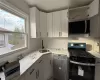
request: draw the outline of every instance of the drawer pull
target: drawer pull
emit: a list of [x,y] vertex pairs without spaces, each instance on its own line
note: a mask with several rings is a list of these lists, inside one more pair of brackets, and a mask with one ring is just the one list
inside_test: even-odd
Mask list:
[[30,76],[34,71],[36,69],[31,69],[33,70],[30,72]]
[[38,79],[39,77],[39,69],[38,71]]
[[38,62],[41,63],[43,61],[41,60]]
[[36,72],[36,79],[38,79],[38,72]]

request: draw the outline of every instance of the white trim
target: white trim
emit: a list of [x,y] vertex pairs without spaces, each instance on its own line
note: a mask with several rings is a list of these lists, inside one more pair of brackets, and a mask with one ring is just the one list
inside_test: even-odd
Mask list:
[[0,1],[0,7],[4,8],[11,11],[12,12],[18,15],[19,13],[19,16],[23,16],[21,17],[26,18],[28,17],[28,14],[27,14],[14,6],[6,1],[4,0],[5,1]]
[[0,8],[1,8],[9,12],[13,13],[13,14],[23,18],[26,20],[25,24],[26,22],[25,28],[25,32],[27,36],[26,35],[26,39],[25,43],[26,41],[25,47],[24,47],[17,49],[16,49],[12,51],[12,49],[10,52],[3,54],[5,55],[0,55],[0,57],[2,57],[10,55],[15,53],[16,52],[23,50],[27,50],[28,49],[30,44],[29,43],[30,40],[29,35],[29,15],[17,8],[13,5],[4,0],[1,0],[0,3]]
[[88,9],[89,8],[88,5],[86,6],[79,7],[73,8],[69,8],[69,11],[74,10],[86,8]]

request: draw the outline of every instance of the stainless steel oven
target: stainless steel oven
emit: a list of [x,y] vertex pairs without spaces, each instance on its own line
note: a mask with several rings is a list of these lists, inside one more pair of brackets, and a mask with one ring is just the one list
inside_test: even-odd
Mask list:
[[70,65],[69,72],[69,80],[94,80],[95,70],[95,64],[82,63],[78,62],[70,61],[69,67]]
[[95,72],[95,57],[88,52],[86,50],[86,43],[69,43],[68,46],[68,48],[70,56],[69,61],[70,59],[69,66],[69,80],[94,80]]

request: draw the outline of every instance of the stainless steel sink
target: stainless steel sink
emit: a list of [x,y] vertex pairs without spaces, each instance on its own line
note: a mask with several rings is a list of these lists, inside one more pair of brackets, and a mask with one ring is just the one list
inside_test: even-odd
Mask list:
[[39,50],[40,53],[44,53],[49,52],[49,50]]

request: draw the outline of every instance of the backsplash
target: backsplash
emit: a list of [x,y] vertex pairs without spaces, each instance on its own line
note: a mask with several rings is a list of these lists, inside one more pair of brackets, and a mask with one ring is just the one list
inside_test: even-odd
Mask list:
[[45,48],[54,49],[67,49],[68,48],[67,44],[69,43],[67,42],[74,42],[79,43],[80,42],[88,44],[87,45],[87,51],[92,51],[99,52],[99,43],[98,45],[99,40],[98,39],[88,38],[45,38],[43,39],[45,43],[44,42],[44,46]]

